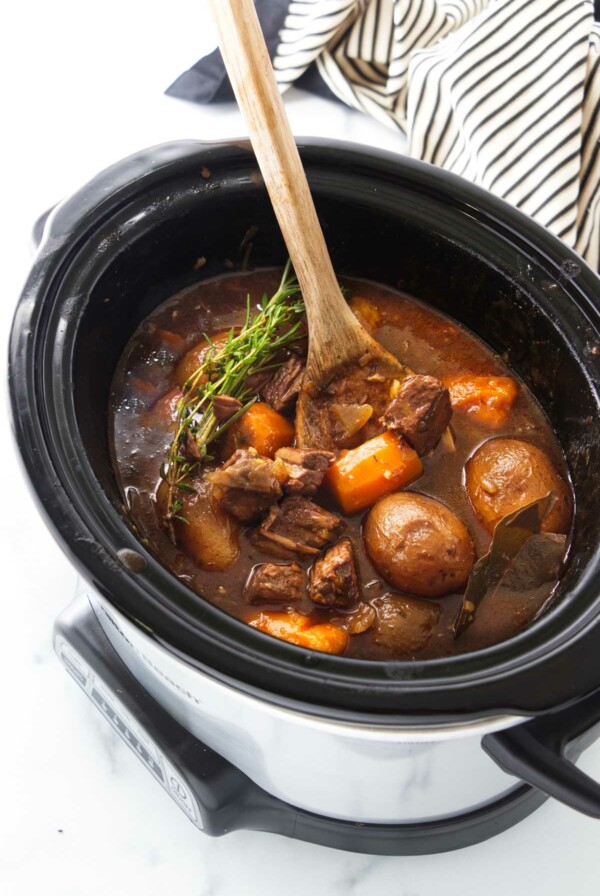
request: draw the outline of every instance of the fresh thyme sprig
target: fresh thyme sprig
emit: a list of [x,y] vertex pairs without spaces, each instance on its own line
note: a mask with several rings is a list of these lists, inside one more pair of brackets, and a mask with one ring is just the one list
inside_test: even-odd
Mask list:
[[[248,377],[278,368],[282,363],[277,357],[282,349],[297,339],[304,306],[300,297],[290,303],[291,298],[299,294],[300,289],[288,259],[278,289],[270,299],[264,294],[257,314],[252,316],[251,301],[248,295],[245,322],[238,333],[231,329],[224,344],[217,346],[205,335],[209,349],[202,363],[185,382],[182,396],[177,405],[176,431],[160,473],[168,488],[165,522],[171,540],[175,543],[174,521],[188,522],[183,515],[183,501],[180,493],[196,492],[190,480],[210,457],[208,450],[211,443],[255,402],[257,397],[247,386]],[[224,421],[219,421],[214,412],[215,399],[224,395],[235,398],[242,403],[236,414]],[[191,460],[188,442],[191,438],[193,443],[195,459]]]

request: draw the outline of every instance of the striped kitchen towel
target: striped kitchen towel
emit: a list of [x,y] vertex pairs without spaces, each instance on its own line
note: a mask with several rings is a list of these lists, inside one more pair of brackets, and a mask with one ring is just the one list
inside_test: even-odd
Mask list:
[[[595,21],[593,0],[255,0],[281,90],[292,84],[334,97],[407,135],[409,154],[455,172],[492,191],[542,223],[582,255],[597,270],[600,264],[600,25]],[[199,103],[233,98],[218,50],[179,77],[166,93]]]

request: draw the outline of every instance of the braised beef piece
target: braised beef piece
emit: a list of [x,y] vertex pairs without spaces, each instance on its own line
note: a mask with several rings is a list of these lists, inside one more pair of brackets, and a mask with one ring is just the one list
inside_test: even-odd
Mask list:
[[282,565],[270,563],[265,563],[254,567],[249,576],[244,588],[244,600],[250,604],[274,603],[287,604],[301,600],[305,591],[305,573],[301,566],[297,563]]
[[386,428],[396,431],[407,440],[420,456],[426,454],[435,447],[450,421],[452,413],[448,389],[435,377],[420,375],[411,375],[402,382],[398,392],[388,405],[380,420]]
[[279,413],[288,413],[292,411],[300,391],[304,374],[305,366],[304,360],[294,354],[278,369],[262,389],[262,396],[265,402]]
[[327,548],[323,554],[316,560],[310,570],[309,585],[309,596],[316,603],[323,606],[346,608],[351,606],[357,602],[360,596],[357,573],[352,543],[348,537],[344,537],[335,544]]
[[248,392],[256,395],[261,394],[264,387],[271,380],[271,372],[267,370],[268,371],[260,371],[250,376],[246,379],[245,385]]
[[256,522],[264,512],[282,496],[281,481],[286,477],[286,468],[282,462],[261,457],[253,448],[237,450],[221,468],[207,475],[207,479],[211,484],[214,496],[226,511],[242,522]]
[[278,505],[272,507],[259,529],[260,542],[266,547],[268,542],[274,543],[277,547],[304,554],[317,555],[324,546],[338,538],[345,528],[345,523],[335,515],[318,506],[308,499],[300,496],[288,496]]
[[275,457],[285,463],[289,474],[283,484],[283,491],[288,494],[314,495],[321,484],[327,470],[335,460],[335,454],[329,451],[309,450],[288,447],[284,447],[276,452]]

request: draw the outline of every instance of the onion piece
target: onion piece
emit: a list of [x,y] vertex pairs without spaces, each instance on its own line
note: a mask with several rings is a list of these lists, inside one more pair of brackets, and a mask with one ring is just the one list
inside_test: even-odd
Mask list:
[[444,431],[440,439],[440,444],[446,453],[456,453],[456,438],[454,432],[449,425]]
[[351,437],[357,433],[369,420],[373,414],[373,407],[369,404],[344,404],[332,403],[331,410],[339,422],[340,428],[337,434],[338,440],[346,439]]

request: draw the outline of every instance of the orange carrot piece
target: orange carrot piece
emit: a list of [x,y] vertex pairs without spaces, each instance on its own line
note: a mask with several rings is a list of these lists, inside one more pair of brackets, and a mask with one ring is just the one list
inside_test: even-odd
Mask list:
[[349,639],[348,631],[332,623],[323,623],[311,627],[301,633],[299,642],[300,646],[306,647],[317,651],[334,654],[341,654],[346,650]]
[[380,498],[401,488],[419,477],[423,471],[423,466],[418,455],[405,440],[393,433],[388,431],[365,442],[356,448],[343,452],[339,459],[331,466],[326,475],[326,481],[333,492],[344,512],[348,514],[362,510],[374,503]]
[[252,614],[247,620],[248,624],[268,634],[293,643],[298,643],[297,636],[311,625],[308,617],[293,611],[288,612],[282,611],[263,611]]
[[468,374],[445,377],[443,381],[449,391],[451,403],[454,410],[460,410],[466,412],[470,417],[480,423],[493,428],[498,428],[503,423],[510,412],[518,394],[518,385],[511,377],[489,376],[476,376]]
[[309,618],[296,612],[263,611],[248,618],[248,624],[257,629],[289,643],[327,653],[340,654],[344,652],[347,646],[349,638],[347,631],[340,627],[331,623],[312,625]]
[[276,451],[283,447],[292,446],[294,439],[294,428],[291,422],[271,408],[268,404],[261,402],[256,402],[224,433],[223,454],[228,457],[237,449],[242,448],[253,447],[261,456],[273,458]]

